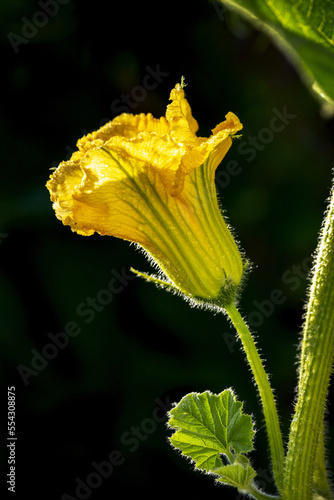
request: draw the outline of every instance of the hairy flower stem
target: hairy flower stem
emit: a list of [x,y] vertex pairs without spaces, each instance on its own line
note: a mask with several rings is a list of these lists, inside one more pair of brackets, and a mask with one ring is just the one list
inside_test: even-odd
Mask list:
[[280,497],[267,494],[258,489],[256,485],[254,484],[252,484],[245,493],[247,493],[257,500],[279,500],[279,498]]
[[325,218],[321,233],[312,279],[302,337],[297,401],[291,426],[284,475],[284,499],[291,500],[312,500],[314,479],[318,490],[329,491],[325,470],[318,470],[325,467],[323,457],[319,457],[319,449],[323,456],[323,423],[327,392],[331,374],[334,354],[334,191],[333,189],[330,205]]
[[257,385],[262,403],[268,436],[274,478],[279,492],[282,492],[283,480],[283,474],[284,452],[283,443],[274,396],[268,378],[268,376],[264,368],[253,338],[245,322],[234,304],[225,307],[226,311],[236,329],[243,346],[249,364],[253,373],[255,381]]

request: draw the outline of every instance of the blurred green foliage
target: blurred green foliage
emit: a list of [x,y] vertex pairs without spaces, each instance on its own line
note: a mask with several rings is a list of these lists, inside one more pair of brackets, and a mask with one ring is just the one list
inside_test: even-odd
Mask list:
[[333,3],[326,0],[304,1],[279,0],[272,2],[265,0],[244,0],[240,1],[228,0],[219,0],[225,5],[233,9],[267,33],[292,62],[299,71],[306,84],[315,94],[323,106],[323,112],[333,115],[334,109],[334,85],[332,76],[334,63],[334,39],[333,26],[334,16]]

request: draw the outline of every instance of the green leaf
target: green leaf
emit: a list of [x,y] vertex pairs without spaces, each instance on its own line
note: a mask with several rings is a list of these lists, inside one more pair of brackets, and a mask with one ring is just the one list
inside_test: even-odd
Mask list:
[[216,475],[217,473],[220,477],[216,481],[233,486],[241,490],[247,491],[251,485],[256,475],[256,473],[252,467],[249,464],[248,459],[246,463],[242,460],[243,461],[235,461],[234,464],[224,466],[213,471]]
[[305,1],[289,0],[219,0],[225,5],[235,10],[269,35],[279,46],[296,66],[308,86],[321,98],[322,102],[326,102],[328,109],[334,110],[334,31],[333,27],[334,19],[334,0],[309,0]]
[[242,413],[242,403],[237,401],[232,389],[228,389],[217,395],[213,394],[208,391],[200,394],[196,393],[191,393],[185,396],[169,413],[169,427],[176,431],[170,438],[171,444],[194,462],[196,467],[207,472],[212,472],[223,465],[220,454],[225,454],[230,462],[235,462],[234,454],[247,453],[253,449],[253,441],[254,431],[251,417]]

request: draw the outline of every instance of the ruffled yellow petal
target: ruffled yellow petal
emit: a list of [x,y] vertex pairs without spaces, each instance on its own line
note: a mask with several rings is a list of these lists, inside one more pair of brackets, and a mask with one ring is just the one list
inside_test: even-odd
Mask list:
[[231,112],[226,115],[226,121],[221,123],[212,131],[212,135],[208,138],[197,137],[196,133],[198,129],[198,122],[193,118],[189,104],[185,97],[185,93],[181,85],[177,85],[172,91],[170,97],[172,103],[167,106],[166,117],[171,129],[170,134],[175,143],[186,149],[179,169],[179,184],[174,187],[174,193],[178,194],[183,189],[183,184],[184,176],[201,165],[216,148],[220,143],[225,142],[225,148],[219,148],[220,155],[214,155],[217,159],[216,163],[212,163],[213,168],[216,168],[230,147],[232,142],[230,136],[242,129],[242,126],[238,118]]
[[198,139],[195,135],[199,127],[197,121],[193,118],[190,106],[187,100],[186,100],[183,88],[178,84],[171,92],[170,99],[173,102],[167,106],[166,114],[166,118],[170,126],[172,139],[177,143],[185,144],[189,146],[195,146],[199,143]]
[[[70,225],[72,230],[77,230],[77,232],[82,233],[79,227],[76,229],[77,225],[76,221],[75,208],[76,203],[74,197],[76,191],[83,181],[84,173],[80,165],[81,155],[80,153],[74,153],[71,160],[61,163],[57,169],[52,175],[46,185],[50,193],[51,200],[57,217],[66,225]],[[85,234],[90,235],[96,232],[91,227]]]
[[143,114],[134,115],[123,113],[123,114],[115,118],[110,122],[107,123],[98,130],[80,139],[77,144],[80,150],[85,151],[94,147],[98,147],[105,143],[112,138],[119,137],[125,140],[131,140],[137,138],[139,134],[144,132],[156,134],[160,136],[167,135],[169,134],[169,127],[165,118],[156,119],[150,114]]

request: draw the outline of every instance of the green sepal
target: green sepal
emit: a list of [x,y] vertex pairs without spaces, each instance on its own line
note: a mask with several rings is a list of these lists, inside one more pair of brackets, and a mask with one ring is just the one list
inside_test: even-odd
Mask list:
[[140,277],[145,279],[146,281],[151,282],[155,284],[168,290],[172,290],[175,292],[180,293],[180,290],[174,285],[170,282],[161,279],[156,277],[156,276],[141,272],[131,267],[130,270],[134,273],[138,275]]
[[187,295],[170,281],[165,280],[153,275],[139,271],[131,267],[130,270],[138,276],[144,279],[148,282],[154,283],[155,285],[168,291],[183,297],[187,301],[192,303],[192,305],[200,307],[204,309],[216,309],[220,310],[233,303],[238,301],[239,295],[243,286],[246,274],[249,270],[251,266],[248,260],[244,262],[243,269],[243,274],[241,282],[237,285],[232,279],[225,277],[224,284],[218,294],[218,296],[213,299],[206,299],[199,297]]

